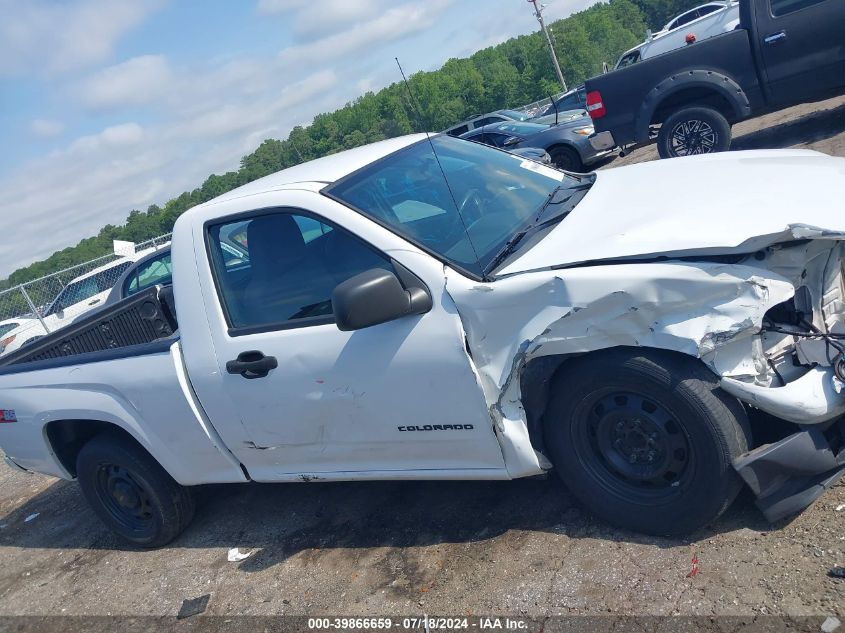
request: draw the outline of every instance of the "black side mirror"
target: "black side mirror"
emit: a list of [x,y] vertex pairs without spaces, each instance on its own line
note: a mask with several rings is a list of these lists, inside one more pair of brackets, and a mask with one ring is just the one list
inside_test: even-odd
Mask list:
[[432,307],[432,300],[427,290],[414,287],[406,290],[394,273],[383,269],[370,269],[343,282],[334,289],[332,296],[332,306],[338,329],[342,331],[352,331],[391,321],[406,316],[428,312]]

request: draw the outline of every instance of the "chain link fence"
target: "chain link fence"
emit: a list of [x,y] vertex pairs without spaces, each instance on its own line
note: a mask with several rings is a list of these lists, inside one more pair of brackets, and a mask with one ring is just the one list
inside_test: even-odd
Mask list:
[[[551,103],[551,98],[547,97],[547,98],[524,105],[513,109],[520,112],[523,112],[529,116],[534,117],[540,115]],[[554,95],[554,99],[557,100],[567,93],[561,93]]]
[[59,271],[0,292],[0,355],[11,352],[32,341],[71,323],[75,318],[100,306],[104,303],[109,291],[133,261],[168,244],[170,240],[170,233],[134,245],[134,255],[131,250],[125,254],[114,253]]

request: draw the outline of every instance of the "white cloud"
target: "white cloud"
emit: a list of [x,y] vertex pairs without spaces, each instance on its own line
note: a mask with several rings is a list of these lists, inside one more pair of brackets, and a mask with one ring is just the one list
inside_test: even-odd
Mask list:
[[361,22],[369,19],[389,8],[385,3],[374,0],[286,0],[259,0],[257,7],[258,12],[263,15],[292,14],[292,21],[295,33],[300,36],[318,36],[353,28]]
[[[144,132],[142,127],[136,123],[131,122],[106,128],[97,134],[80,137],[71,144],[66,154],[71,155],[83,153],[91,153],[102,149],[119,148],[136,144],[143,138]],[[58,152],[57,156],[62,153]]]
[[82,68],[107,60],[111,55],[115,44],[123,35],[140,24],[154,11],[162,5],[163,0],[74,0],[59,2],[48,0],[0,0],[0,70],[0,75],[15,75],[36,72],[60,72]]
[[61,122],[55,120],[43,119],[36,119],[31,122],[30,127],[31,130],[34,135],[40,138],[50,138],[60,135],[64,128]]
[[[477,49],[481,44],[536,30],[537,24],[523,0],[489,0],[493,6],[470,23],[455,17],[465,4],[455,0],[401,0],[372,14],[366,7],[372,3],[347,1],[359,10],[346,26],[324,28],[319,35],[300,41],[277,54],[246,56],[221,47],[216,59],[181,58],[179,65],[157,55],[143,55],[96,71],[63,92],[68,97],[62,120],[75,120],[74,108],[90,108],[95,121],[105,107],[111,110],[99,133],[79,136],[59,150],[0,175],[0,219],[15,226],[15,240],[6,242],[0,250],[0,279],[20,267],[93,234],[107,223],[122,223],[130,209],[165,203],[172,196],[199,186],[208,175],[237,168],[240,157],[254,150],[265,138],[285,138],[292,126],[308,124],[319,112],[329,112],[369,90],[376,90],[398,78],[393,56],[400,55],[407,73],[438,66],[450,57]],[[281,28],[307,29],[304,12],[326,13],[323,8],[338,0],[262,0],[264,13],[282,11]],[[547,0],[550,20],[560,11],[592,0]],[[29,68],[47,68],[54,53],[37,58],[26,57]],[[71,5],[31,0],[31,6],[58,8]],[[134,110],[115,126],[113,120],[125,106]],[[106,0],[73,0],[73,6],[92,5]],[[62,40],[59,27],[58,21],[50,33]],[[0,52],[9,48],[0,40]],[[5,63],[0,54],[0,74]]]
[[92,109],[104,109],[148,103],[159,98],[168,90],[172,76],[171,69],[165,57],[161,55],[146,55],[133,58],[119,64],[108,67],[98,72],[84,81],[80,89],[81,97],[86,106]]
[[282,51],[279,58],[285,62],[296,64],[313,64],[335,59],[372,47],[375,41],[380,45],[407,37],[412,34],[420,32],[432,25],[453,0],[427,0],[423,2],[413,2],[392,7],[382,12],[373,19],[342,31],[305,44],[290,47]]

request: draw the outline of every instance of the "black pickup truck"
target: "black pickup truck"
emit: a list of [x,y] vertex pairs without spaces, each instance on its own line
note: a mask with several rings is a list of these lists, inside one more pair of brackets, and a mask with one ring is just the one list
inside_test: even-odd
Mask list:
[[736,29],[588,80],[586,102],[596,130],[590,141],[598,151],[618,147],[624,150],[656,141],[661,158],[724,151],[730,147],[732,123],[792,105],[817,100],[845,92],[845,0],[740,0],[740,24]]

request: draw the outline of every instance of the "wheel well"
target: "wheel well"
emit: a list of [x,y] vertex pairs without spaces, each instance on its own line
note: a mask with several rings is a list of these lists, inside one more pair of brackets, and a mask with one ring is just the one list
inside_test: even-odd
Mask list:
[[546,151],[551,155],[557,150],[561,149],[570,151],[576,154],[575,155],[580,157],[578,150],[574,146],[567,143],[558,143],[551,146]]
[[[565,371],[571,361],[580,358],[596,356],[626,348],[622,346],[601,349],[589,352],[564,355],[552,355],[533,358],[526,363],[520,375],[521,399],[526,415],[529,437],[532,447],[541,453],[546,454],[544,441],[543,420],[551,394],[551,387],[556,377]],[[646,347],[628,347],[628,349],[643,353],[647,353],[676,356],[699,363],[709,371],[713,372],[697,358],[677,351]]]
[[136,439],[129,433],[117,425],[107,422],[91,420],[57,420],[47,424],[45,428],[45,435],[52,451],[62,466],[72,477],[76,478],[76,463],[78,455],[83,446],[95,436],[106,433],[118,436],[122,436],[140,446]]
[[717,91],[707,87],[692,87],[679,90],[665,98],[657,107],[651,118],[650,125],[660,124],[672,114],[682,108],[700,106],[710,107],[721,113],[732,124],[736,119],[736,114],[733,105],[724,95]]

